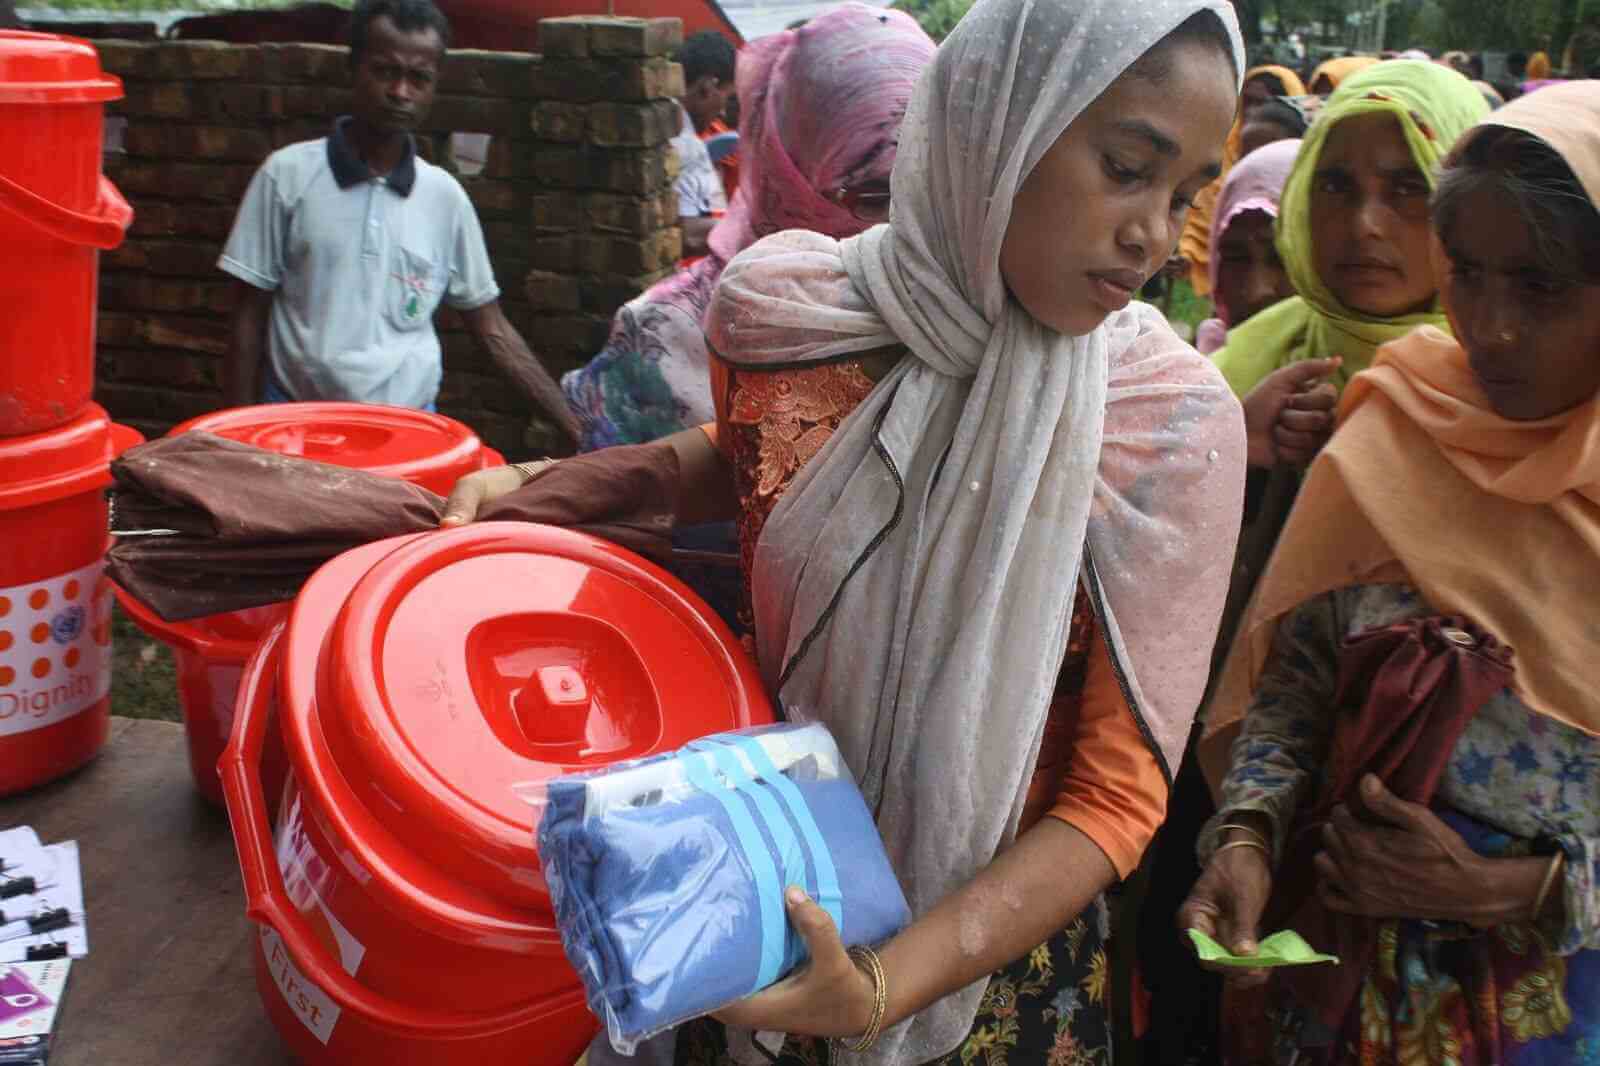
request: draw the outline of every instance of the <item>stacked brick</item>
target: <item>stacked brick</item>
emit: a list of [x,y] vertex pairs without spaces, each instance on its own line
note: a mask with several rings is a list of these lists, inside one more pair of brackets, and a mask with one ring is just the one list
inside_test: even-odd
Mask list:
[[[545,40],[559,43],[545,59],[523,53],[453,51],[445,62],[433,111],[418,138],[422,156],[458,172],[483,224],[507,314],[552,373],[558,375],[600,349],[613,310],[669,270],[678,255],[679,239],[670,187],[675,165],[665,141],[677,131],[675,103],[682,73],[664,58],[682,37],[677,20],[552,19]],[[121,153],[108,155],[105,169],[137,211],[128,242],[102,259],[96,398],[118,418],[153,436],[181,420],[222,406],[221,376],[235,283],[214,267],[243,193],[258,164],[275,148],[325,134],[334,117],[348,110],[347,54],[343,48],[310,44],[235,45],[200,41],[96,41],[105,68],[125,80],[126,98],[107,109],[112,121],[125,121]],[[556,439],[551,427],[532,414],[446,309],[438,319],[446,360],[439,409],[473,426],[490,444],[514,457],[545,451]],[[473,175],[452,156],[453,133],[487,134],[492,139],[481,171]]]
[[603,347],[613,310],[671,272],[682,251],[673,186],[679,164],[668,143],[682,126],[675,98],[683,93],[682,69],[666,58],[683,40],[678,19],[615,19],[579,16],[540,22],[541,57],[534,67],[532,128],[534,133],[533,270],[527,277],[527,295],[537,317],[541,347],[553,364],[564,368],[583,361]]

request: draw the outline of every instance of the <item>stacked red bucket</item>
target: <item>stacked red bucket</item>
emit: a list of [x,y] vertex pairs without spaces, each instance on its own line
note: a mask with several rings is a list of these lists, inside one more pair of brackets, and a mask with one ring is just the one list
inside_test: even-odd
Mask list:
[[103,104],[122,95],[121,82],[102,71],[97,54],[86,41],[42,34],[0,30],[0,286],[6,311],[0,315],[0,545],[0,744],[0,795],[36,786],[77,768],[98,753],[109,731],[112,593],[101,572],[108,540],[105,495],[109,460],[139,440],[137,432],[112,423],[104,410],[92,403],[98,254],[120,244],[133,212],[101,170]]
[[[669,751],[705,734],[772,722],[774,716],[753,663],[721,620],[673,576],[621,548],[580,533],[532,524],[491,522],[368,544],[328,562],[303,588],[286,623],[268,634],[244,672],[233,737],[220,768],[252,919],[257,922],[256,978],[268,1012],[295,1056],[307,1066],[514,1063],[524,1066],[571,1066],[597,1029],[577,975],[565,958],[533,840],[539,815],[517,788],[563,774]],[[271,803],[262,762],[274,740],[287,755],[290,772],[279,803]]]

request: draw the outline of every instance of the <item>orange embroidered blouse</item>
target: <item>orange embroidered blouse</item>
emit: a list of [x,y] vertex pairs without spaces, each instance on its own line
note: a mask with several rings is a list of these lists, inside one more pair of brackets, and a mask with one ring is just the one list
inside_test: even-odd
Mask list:
[[[1086,592],[1081,587],[1075,601],[1069,643],[1022,817],[1023,830],[1045,816],[1057,817],[1087,835],[1105,854],[1122,878],[1130,875],[1164,817],[1168,790],[1163,774],[1128,707]],[[797,472],[818,453],[841,422],[871,391],[873,384],[857,361],[793,370],[763,372],[735,371],[713,356],[711,378],[719,422],[702,427],[733,467],[740,508],[738,522],[742,567],[748,583],[754,547],[768,515]]]

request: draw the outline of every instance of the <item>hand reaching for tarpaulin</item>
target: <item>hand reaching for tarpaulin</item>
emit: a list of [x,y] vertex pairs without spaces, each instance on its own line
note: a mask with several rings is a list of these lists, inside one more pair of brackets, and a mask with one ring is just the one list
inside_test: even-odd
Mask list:
[[[282,455],[206,433],[193,432],[135,447],[111,464],[111,532],[116,542],[107,557],[110,578],[167,622],[291,600],[316,568],[355,546],[390,537],[436,529],[446,502],[438,495],[398,479]],[[676,504],[677,462],[673,450],[642,446],[612,448],[549,465],[521,488],[488,504],[477,519],[539,522],[587,532],[659,561],[668,558]]]

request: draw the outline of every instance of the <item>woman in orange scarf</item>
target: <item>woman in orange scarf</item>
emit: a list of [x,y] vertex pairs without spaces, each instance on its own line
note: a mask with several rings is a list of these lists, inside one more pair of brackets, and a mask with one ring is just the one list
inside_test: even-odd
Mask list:
[[[1600,691],[1594,683],[1600,645],[1593,604],[1600,577],[1600,83],[1561,85],[1506,106],[1466,136],[1448,161],[1433,200],[1439,253],[1450,268],[1440,290],[1458,341],[1429,326],[1387,345],[1343,395],[1339,430],[1314,464],[1234,649],[1200,750],[1222,799],[1199,844],[1205,869],[1180,917],[1242,957],[1255,955],[1260,934],[1287,921],[1324,950],[1337,944],[1345,965],[1279,972],[1268,994],[1278,1062],[1397,1061],[1464,1066],[1588,1061],[1600,1028]],[[1395,655],[1364,674],[1361,655],[1376,643],[1390,642]],[[1265,974],[1233,970],[1235,984],[1259,982]]]
[[1325,96],[1332,93],[1348,77],[1380,61],[1378,57],[1366,56],[1347,56],[1325,61],[1316,68],[1309,83],[1310,93]]
[[1243,155],[1242,129],[1255,109],[1277,96],[1305,96],[1305,87],[1297,74],[1288,68],[1275,65],[1263,65],[1247,71],[1240,97],[1238,115],[1224,148],[1222,175],[1198,194],[1189,212],[1179,244],[1179,254],[1187,262],[1190,285],[1199,296],[1210,297],[1212,289],[1209,265],[1211,224],[1216,202],[1228,173]]

